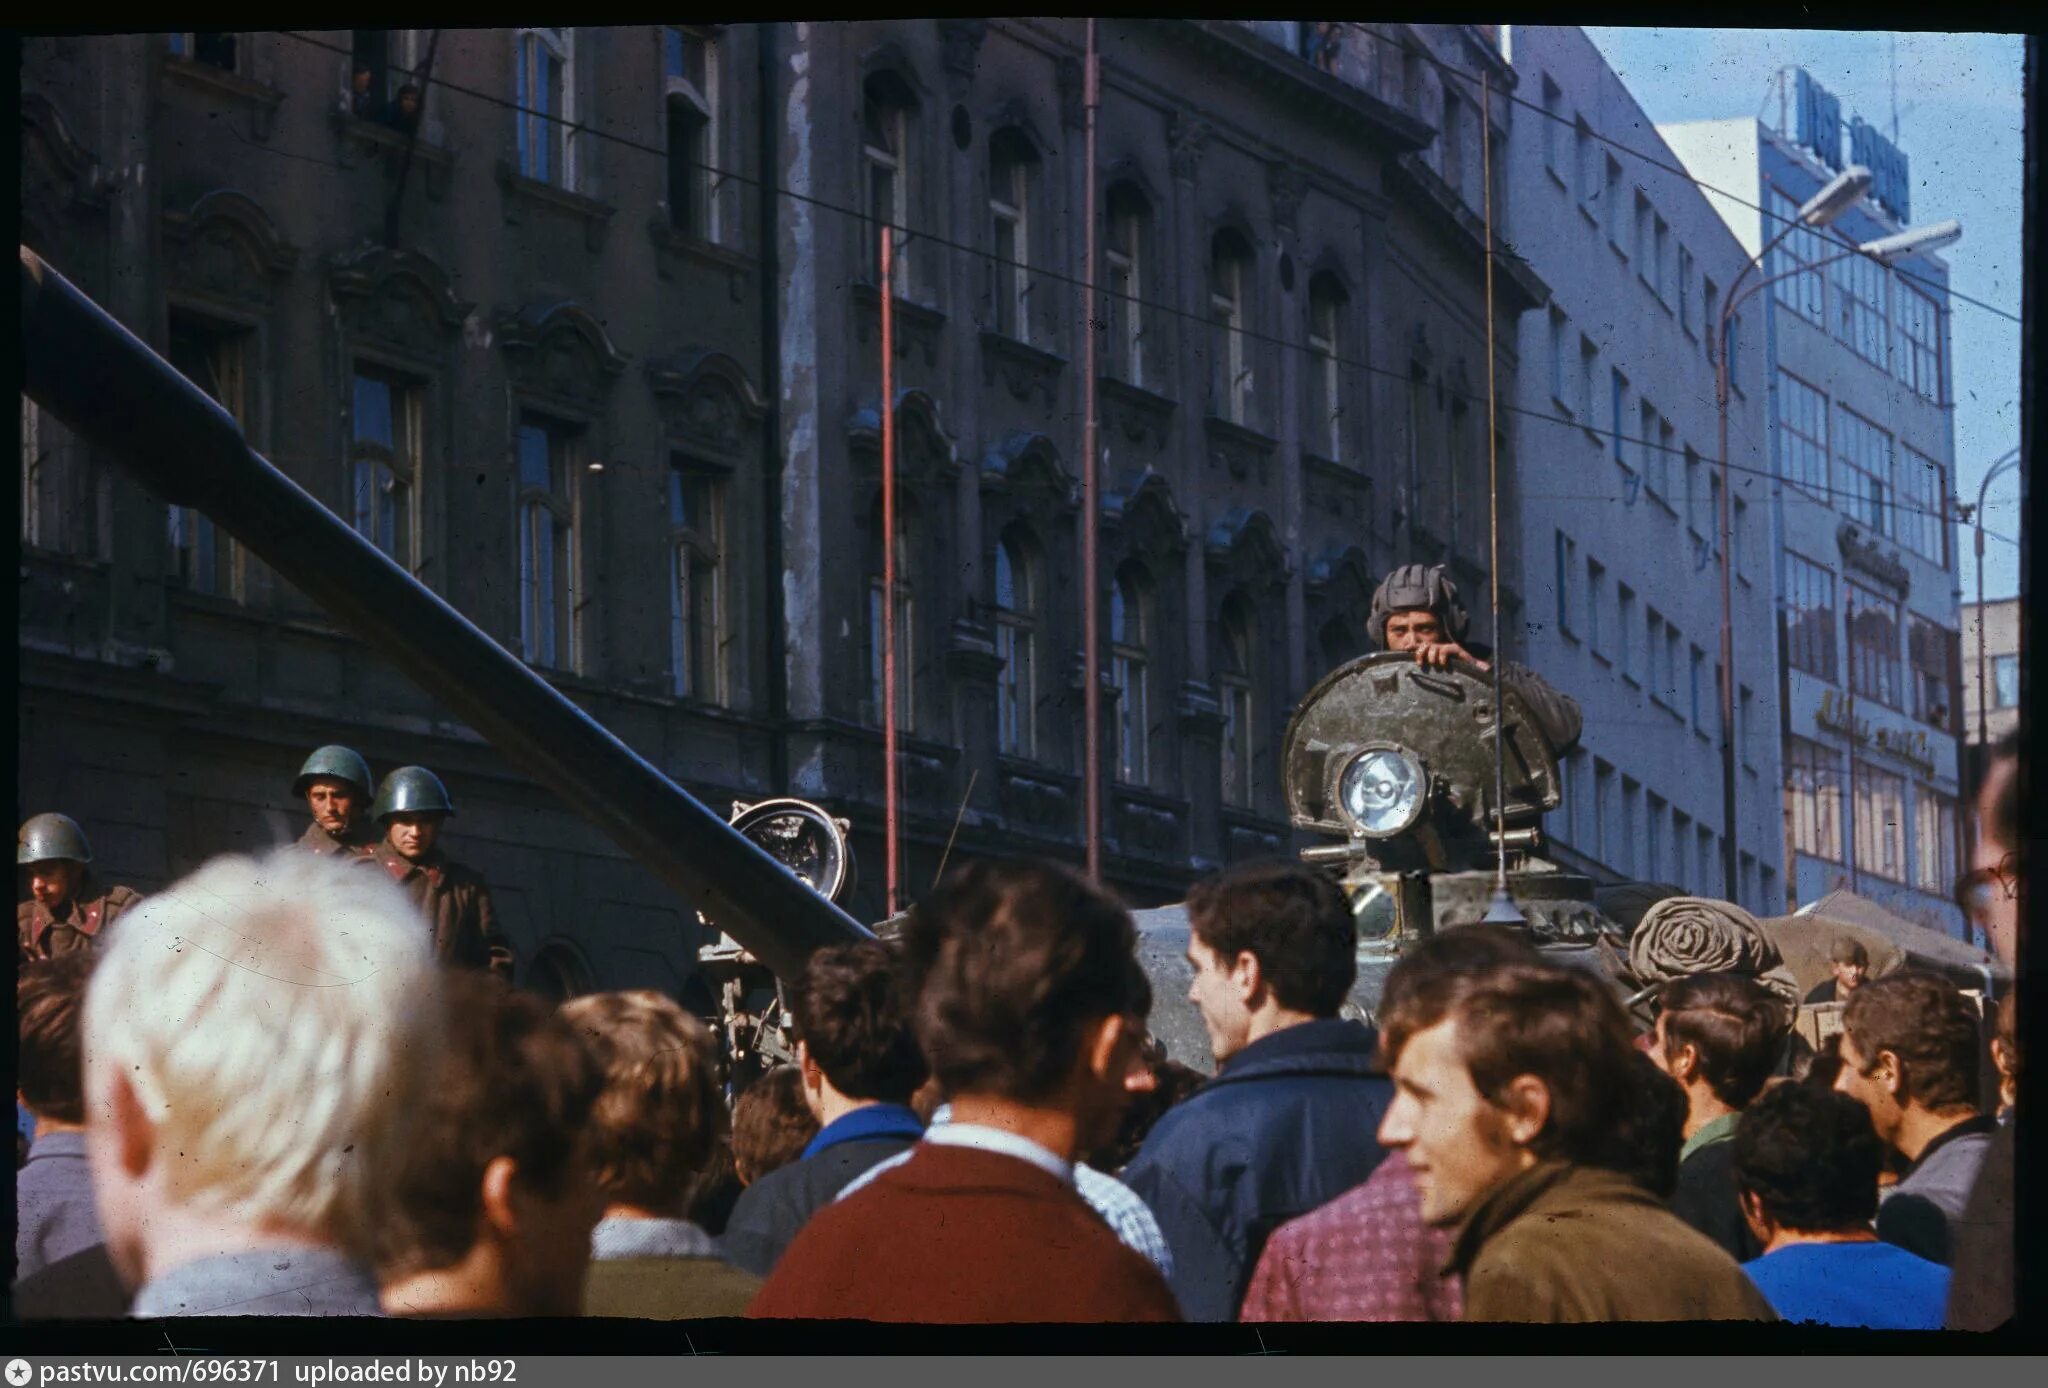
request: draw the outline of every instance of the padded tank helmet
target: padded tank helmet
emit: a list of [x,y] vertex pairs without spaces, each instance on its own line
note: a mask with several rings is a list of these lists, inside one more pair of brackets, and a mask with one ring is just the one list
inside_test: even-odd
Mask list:
[[381,824],[392,815],[432,813],[452,815],[455,811],[444,785],[437,775],[426,768],[418,766],[405,766],[390,772],[381,785],[372,810],[372,819]]
[[61,813],[47,812],[33,816],[19,827],[17,841],[17,866],[24,866],[40,862],[60,860],[88,864],[92,861],[91,849],[82,828],[71,818]]
[[367,798],[372,794],[374,783],[366,760],[352,749],[339,745],[326,745],[317,749],[306,759],[293,785],[293,796],[303,798],[307,793],[311,782],[318,778],[333,778],[353,785],[360,796]]
[[1399,611],[1426,609],[1437,614],[1449,641],[1463,641],[1469,624],[1469,617],[1459,598],[1456,586],[1441,565],[1408,564],[1396,568],[1386,576],[1374,592],[1367,624],[1368,633],[1375,646],[1385,649],[1387,623],[1390,616]]

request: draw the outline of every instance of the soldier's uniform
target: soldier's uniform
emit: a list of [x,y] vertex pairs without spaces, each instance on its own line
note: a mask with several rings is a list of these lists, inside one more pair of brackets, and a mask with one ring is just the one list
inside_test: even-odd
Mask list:
[[[1375,591],[1367,624],[1369,637],[1382,649],[1386,649],[1386,624],[1394,612],[1427,609],[1437,616],[1447,641],[1460,643],[1474,658],[1492,663],[1495,658],[1492,647],[1464,640],[1469,618],[1459,599],[1456,585],[1440,566],[1410,564],[1392,570]],[[1503,688],[1514,690],[1534,717],[1556,755],[1562,756],[1577,745],[1582,732],[1582,715],[1576,700],[1549,685],[1535,670],[1513,661],[1499,661]]]
[[372,776],[365,760],[353,750],[339,745],[329,745],[317,749],[307,758],[294,782],[293,795],[303,801],[312,781],[320,777],[345,781],[356,789],[359,809],[346,836],[336,837],[314,821],[296,842],[297,847],[316,854],[340,854],[367,861],[371,856],[379,837],[372,817],[361,808],[368,805],[374,788]]
[[[444,964],[481,969],[510,981],[517,960],[509,939],[499,930],[489,889],[481,874],[435,849],[417,863],[395,850],[386,836],[378,838],[369,856],[404,889],[431,926],[435,957]],[[403,767],[389,774],[381,787],[372,816],[380,828],[390,815],[412,812],[453,815],[452,805],[440,780],[424,767]]]
[[80,827],[67,816],[47,812],[29,819],[18,832],[17,853],[18,868],[45,861],[72,861],[87,868],[72,899],[63,905],[61,918],[33,899],[17,904],[18,959],[21,963],[95,946],[102,931],[124,912],[142,900],[141,894],[126,886],[117,884],[101,888],[90,873],[91,850]]

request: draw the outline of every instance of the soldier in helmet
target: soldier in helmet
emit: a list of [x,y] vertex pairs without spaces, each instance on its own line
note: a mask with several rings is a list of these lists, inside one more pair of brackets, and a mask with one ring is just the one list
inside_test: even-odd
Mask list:
[[448,858],[439,850],[439,837],[444,820],[455,812],[442,780],[425,767],[407,766],[390,772],[381,785],[371,814],[384,835],[374,845],[373,858],[406,890],[432,925],[435,954],[442,963],[484,969],[509,981],[516,961],[509,941],[498,929],[490,892],[480,873]]
[[[1495,652],[1481,643],[1465,641],[1469,620],[1455,584],[1440,565],[1407,564],[1396,568],[1380,583],[1373,596],[1367,626],[1372,641],[1386,651],[1413,651],[1420,665],[1442,668],[1457,657],[1487,670]],[[1577,745],[1582,728],[1582,716],[1575,700],[1556,690],[1528,667],[1503,661],[1502,684],[1516,691],[1533,713],[1555,752],[1561,755]]]
[[376,830],[364,812],[372,792],[372,779],[367,763],[357,752],[345,746],[329,745],[316,749],[304,763],[294,783],[294,794],[306,801],[313,820],[297,845],[316,854],[337,853],[352,857],[368,858],[377,842]]
[[93,946],[100,932],[123,912],[141,900],[141,895],[123,884],[100,888],[89,871],[93,855],[81,827],[62,813],[42,813],[26,821],[18,830],[17,865],[27,871],[32,898],[17,907],[19,958],[21,963]]

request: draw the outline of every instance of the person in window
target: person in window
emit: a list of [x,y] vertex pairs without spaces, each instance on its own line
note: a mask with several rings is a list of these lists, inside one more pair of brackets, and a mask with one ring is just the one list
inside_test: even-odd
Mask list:
[[382,117],[385,123],[395,130],[408,135],[417,130],[421,112],[421,92],[415,84],[407,83],[399,88]]
[[[1367,623],[1369,637],[1381,650],[1414,652],[1420,665],[1444,669],[1456,657],[1489,671],[1493,648],[1465,640],[1469,619],[1455,584],[1442,565],[1407,564],[1394,569],[1375,589]],[[1529,667],[1503,661],[1503,686],[1516,692],[1532,712],[1556,755],[1563,755],[1578,744],[1583,718],[1575,700],[1553,688]]]
[[361,119],[373,119],[379,116],[381,103],[375,89],[375,74],[367,64],[357,63],[352,70],[349,98],[349,108],[352,114]]

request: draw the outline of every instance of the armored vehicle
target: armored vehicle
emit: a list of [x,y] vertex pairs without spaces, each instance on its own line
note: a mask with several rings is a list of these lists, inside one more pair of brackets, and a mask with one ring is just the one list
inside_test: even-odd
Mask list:
[[[855,871],[842,824],[814,804],[788,798],[735,806],[729,821],[702,805],[254,451],[233,417],[26,248],[21,249],[23,392],[172,503],[199,509],[469,723],[508,760],[551,790],[686,898],[722,937],[699,960],[715,988],[734,1076],[787,1056],[779,987],[816,947],[872,937],[839,907]],[[1540,817],[1560,800],[1557,757],[1511,684],[1495,710],[1495,689],[1477,665],[1425,670],[1409,654],[1371,654],[1331,673],[1312,690],[1287,728],[1283,764],[1294,827],[1330,840],[1303,853],[1342,881],[1357,916],[1360,971],[1352,1006],[1369,1013],[1388,966],[1407,942],[1502,911],[1498,886],[1543,947],[1589,967],[1605,967],[1610,926],[1594,908],[1590,883],[1543,859]],[[1140,953],[1156,992],[1152,1028],[1176,1057],[1205,1070],[1211,1062],[1199,1017],[1189,1000],[1185,912],[1173,906],[1140,914]]]

